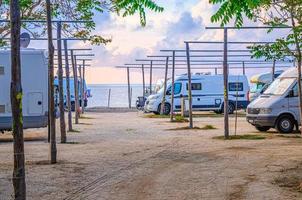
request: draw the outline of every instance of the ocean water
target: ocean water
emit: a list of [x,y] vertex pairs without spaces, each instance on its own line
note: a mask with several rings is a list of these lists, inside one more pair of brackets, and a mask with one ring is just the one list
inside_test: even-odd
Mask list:
[[[91,91],[92,96],[88,100],[88,107],[107,107],[108,105],[109,89],[111,89],[110,96],[110,107],[128,107],[128,88],[127,84],[96,84],[92,85],[88,85],[88,87]],[[133,84],[132,86],[131,84],[132,92],[132,100],[131,102],[132,106],[135,106],[136,100],[138,96],[142,96],[143,92],[143,88],[142,85],[137,84]]]

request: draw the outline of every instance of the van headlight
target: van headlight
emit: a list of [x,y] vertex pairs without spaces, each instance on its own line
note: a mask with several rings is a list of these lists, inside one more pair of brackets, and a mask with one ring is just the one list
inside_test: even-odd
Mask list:
[[272,111],[272,109],[270,108],[260,108],[260,110],[259,114],[270,114]]
[[151,97],[149,97],[149,101],[150,99],[151,101],[156,99],[160,96],[155,95]]

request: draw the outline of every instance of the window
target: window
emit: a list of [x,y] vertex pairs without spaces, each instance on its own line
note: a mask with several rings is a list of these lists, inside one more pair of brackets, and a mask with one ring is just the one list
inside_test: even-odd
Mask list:
[[[175,83],[174,86],[174,95],[176,95],[180,93],[181,91],[182,84],[180,83]],[[171,95],[171,88],[172,90],[171,86],[170,86],[167,91],[166,93],[167,95]]]
[[0,105],[0,113],[5,113],[5,105]]
[[234,83],[229,83],[229,91],[243,91],[243,83],[236,82]]
[[[202,84],[200,83],[191,83],[191,90],[202,90]],[[188,90],[188,82],[186,85],[186,89]]]
[[293,93],[292,91],[292,96],[290,97],[298,97],[298,84],[294,84],[296,85],[292,88]]
[[0,75],[4,75],[4,66],[0,66]]

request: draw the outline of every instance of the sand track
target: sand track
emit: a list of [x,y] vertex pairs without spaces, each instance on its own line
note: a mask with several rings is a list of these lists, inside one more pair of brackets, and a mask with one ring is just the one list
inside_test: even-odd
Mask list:
[[[195,125],[201,127],[207,124],[215,125],[216,130],[195,130],[173,131],[168,129],[183,127],[187,123],[169,123],[167,119],[155,119],[143,118],[141,113],[130,113],[94,113],[86,114],[87,118],[81,120],[82,124],[75,126],[79,133],[68,133],[69,144],[58,144],[58,156],[59,162],[56,166],[47,164],[49,147],[45,140],[46,136],[46,129],[27,130],[25,134],[28,140],[25,144],[28,199],[46,200],[63,199],[69,200],[74,199],[138,200],[145,199],[151,200],[160,199],[182,200],[187,199],[224,199],[228,200],[247,199],[302,199],[299,185],[302,181],[301,169],[302,165],[302,139],[278,137],[272,130],[267,139],[261,140],[243,140],[225,141],[211,138],[223,134],[222,118],[216,117],[208,117],[196,118]],[[10,199],[13,192],[11,183],[12,163],[12,143],[8,142],[9,134],[0,136],[0,200]],[[255,134],[255,129],[245,122],[245,118],[239,117],[239,134]],[[6,142],[1,142],[1,138],[3,137]],[[231,118],[231,128],[233,123]],[[39,138],[34,140],[29,138]]]

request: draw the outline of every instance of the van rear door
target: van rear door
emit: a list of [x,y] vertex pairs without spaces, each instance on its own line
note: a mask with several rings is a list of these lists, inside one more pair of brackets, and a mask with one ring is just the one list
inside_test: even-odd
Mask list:
[[39,115],[43,114],[43,94],[40,92],[32,92],[28,93],[28,114],[31,115]]

